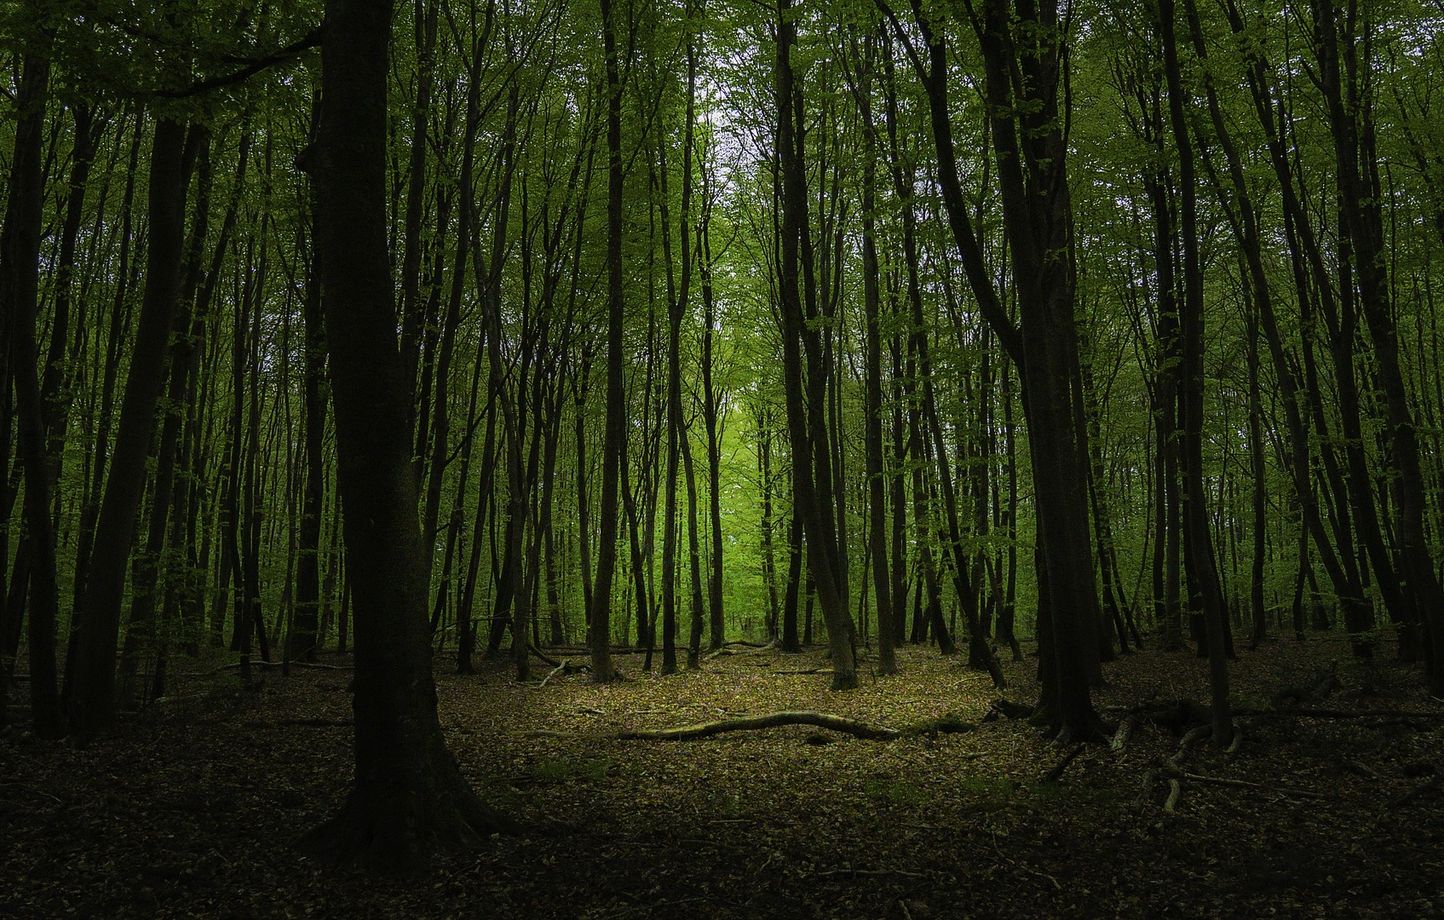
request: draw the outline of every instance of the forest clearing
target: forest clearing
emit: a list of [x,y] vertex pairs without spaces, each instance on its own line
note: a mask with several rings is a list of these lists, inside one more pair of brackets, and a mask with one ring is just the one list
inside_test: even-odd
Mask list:
[[[996,694],[988,677],[924,648],[901,651],[903,672],[843,696],[827,690],[819,649],[786,656],[773,649],[714,658],[703,668],[663,679],[623,665],[627,680],[600,686],[575,673],[518,685],[500,663],[469,676],[438,674],[442,728],[466,775],[486,797],[511,810],[523,827],[436,864],[421,883],[327,868],[297,851],[298,839],[334,809],[350,772],[348,670],[300,669],[268,675],[255,695],[243,695],[222,675],[178,679],[177,696],[89,749],[0,743],[0,811],[7,819],[0,855],[0,914],[146,916],[870,917],[1217,916],[1432,916],[1444,904],[1444,709],[1420,691],[1411,669],[1387,662],[1354,663],[1341,640],[1271,642],[1241,655],[1234,672],[1243,738],[1232,754],[1193,744],[1177,762],[1188,775],[1170,813],[1168,765],[1196,714],[1179,719],[1169,708],[1207,692],[1206,664],[1187,655],[1146,650],[1111,664],[1099,705],[1120,721],[1144,699],[1156,703],[1122,744],[1091,747],[1048,778],[1075,748],[1050,742],[1022,720],[987,718]],[[618,740],[617,733],[797,709],[826,711],[889,727],[952,716],[977,728],[877,742],[807,727],[744,731],[691,741]],[[1032,692],[1032,657],[1005,666],[1016,700]]]

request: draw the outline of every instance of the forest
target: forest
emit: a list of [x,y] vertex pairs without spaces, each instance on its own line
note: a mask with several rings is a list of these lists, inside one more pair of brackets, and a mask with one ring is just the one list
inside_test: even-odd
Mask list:
[[0,915],[677,917],[1428,916],[1444,911],[1444,1],[1404,0],[0,0]]

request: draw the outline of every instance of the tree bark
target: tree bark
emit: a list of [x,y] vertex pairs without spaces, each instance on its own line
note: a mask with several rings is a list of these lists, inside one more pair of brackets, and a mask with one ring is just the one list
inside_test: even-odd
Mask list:
[[325,853],[366,860],[388,869],[418,867],[435,851],[470,845],[489,833],[514,827],[510,820],[484,806],[469,787],[444,742],[437,715],[422,565],[418,497],[406,426],[411,394],[396,333],[396,313],[386,250],[385,199],[386,101],[391,8],[385,0],[328,0],[322,52],[322,113],[312,156],[317,195],[318,241],[338,447],[338,484],[343,505],[349,577],[355,587],[355,783],[339,815],[312,834],[310,842]]
[[[41,227],[43,216],[43,131],[50,72],[49,59],[39,54],[25,54],[16,102],[20,117],[16,127],[3,230],[0,234],[0,314],[9,328],[13,379],[19,424],[20,460],[24,472],[25,492],[23,511],[29,549],[30,623],[28,633],[32,730],[40,738],[59,738],[65,727],[57,689],[56,638],[59,602],[56,575],[56,537],[51,517],[52,469],[47,448],[46,413],[41,394],[42,371],[36,335]],[[0,689],[8,691],[10,673],[0,670]]]
[[186,126],[170,118],[161,118],[154,130],[148,188],[149,247],[145,290],[105,493],[101,504],[87,578],[72,628],[77,640],[73,665],[67,669],[66,709],[74,731],[88,737],[108,727],[115,715],[115,658],[127,561],[146,480],[145,466],[155,422],[156,409],[166,377],[166,349],[179,296],[186,184],[182,162]]

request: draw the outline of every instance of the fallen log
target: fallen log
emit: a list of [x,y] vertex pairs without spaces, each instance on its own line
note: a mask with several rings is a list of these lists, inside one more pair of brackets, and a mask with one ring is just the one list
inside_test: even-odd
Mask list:
[[[730,642],[704,655],[702,661],[708,661],[721,656],[744,655],[757,654],[771,649],[777,646],[775,642],[760,645],[746,642]],[[743,646],[739,649],[733,646]]]
[[1304,684],[1283,687],[1272,696],[1272,702],[1276,709],[1292,709],[1304,703],[1316,702],[1325,699],[1341,687],[1341,683],[1337,676],[1337,661],[1332,661],[1328,667],[1317,672]]
[[672,741],[693,740],[736,731],[754,730],[793,725],[806,725],[844,733],[866,740],[888,741],[903,737],[940,733],[963,733],[972,731],[975,726],[951,715],[898,729],[874,724],[838,715],[813,711],[781,711],[771,713],[658,729],[624,730],[613,736],[620,740],[655,740]]

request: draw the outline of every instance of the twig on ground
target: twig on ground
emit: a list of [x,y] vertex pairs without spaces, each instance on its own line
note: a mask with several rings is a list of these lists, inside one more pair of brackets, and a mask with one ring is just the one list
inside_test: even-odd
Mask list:
[[1327,794],[1311,790],[1285,786],[1273,785],[1250,781],[1191,773],[1176,767],[1170,762],[1170,773],[1175,779],[1230,787],[1255,789],[1306,798],[1323,799],[1328,798]]
[[855,876],[882,877],[888,877],[893,876],[907,878],[928,878],[927,874],[895,869],[838,868],[823,871],[816,873],[816,877]]

